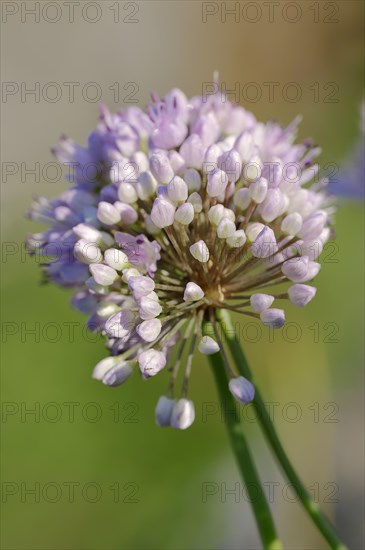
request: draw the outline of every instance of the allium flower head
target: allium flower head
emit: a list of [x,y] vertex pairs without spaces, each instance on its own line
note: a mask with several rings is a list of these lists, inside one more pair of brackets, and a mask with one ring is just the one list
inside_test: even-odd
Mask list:
[[[188,398],[188,385],[194,352],[209,355],[224,352],[216,321],[218,310],[226,309],[252,317],[272,328],[280,328],[285,321],[284,303],[304,307],[315,296],[315,288],[306,284],[316,276],[321,266],[316,261],[330,235],[331,208],[323,184],[309,184],[319,171],[315,160],[320,151],[310,140],[295,145],[298,118],[287,129],[274,122],[259,123],[253,115],[218,93],[205,98],[197,97],[188,100],[182,91],[174,89],[161,100],[154,93],[146,112],[134,107],[113,115],[103,106],[98,127],[90,136],[85,148],[64,137],[53,152],[59,160],[75,165],[71,188],[56,199],[36,198],[29,216],[50,226],[46,232],[29,236],[28,247],[48,259],[44,269],[45,279],[77,290],[71,304],[89,316],[87,327],[104,335],[110,356],[96,365],[93,377],[110,386],[122,384],[137,367],[145,380],[168,368],[170,375],[167,396],[160,399],[156,412],[156,423],[185,429],[194,421],[194,405]],[[254,391],[251,383],[233,373],[227,364],[231,391],[238,400],[245,403],[253,399]],[[182,392],[176,392],[176,381],[180,368],[183,372]],[[211,322],[212,334],[205,334],[203,321]],[[278,293],[273,290],[277,284],[286,284],[288,288]]]

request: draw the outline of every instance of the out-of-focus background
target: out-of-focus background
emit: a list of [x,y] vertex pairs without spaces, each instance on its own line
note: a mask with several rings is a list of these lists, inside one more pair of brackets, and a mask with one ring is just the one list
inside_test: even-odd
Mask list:
[[[113,111],[133,100],[141,107],[148,102],[151,89],[163,94],[173,87],[181,87],[189,96],[199,94],[217,69],[223,86],[240,94],[235,99],[264,121],[272,117],[287,125],[299,112],[304,116],[299,138],[310,136],[323,147],[322,165],[344,161],[355,145],[359,132],[359,107],[363,97],[364,4],[359,1],[280,2],[118,1],[41,2],[2,1],[2,268],[2,383],[3,489],[2,549],[108,550],[135,549],[261,548],[252,515],[229,447],[208,365],[199,359],[194,364],[191,391],[197,410],[197,421],[186,433],[156,428],[153,409],[166,384],[165,374],[143,383],[136,375],[123,387],[110,389],[91,379],[92,367],[105,354],[102,342],[83,330],[83,317],[69,307],[69,293],[52,286],[40,286],[40,267],[24,254],[23,236],[40,228],[24,217],[33,195],[57,196],[67,185],[54,168],[50,149],[62,132],[83,144],[97,121],[97,104],[104,101]],[[255,329],[239,322],[245,349],[284,444],[309,489],[334,522],[350,549],[363,549],[363,332],[363,204],[344,200],[337,211],[337,241],[324,254],[316,298],[305,310],[288,309],[289,328],[275,333],[273,342],[266,330],[257,339]],[[248,408],[243,414],[256,458],[286,549],[326,549],[277,468]]]

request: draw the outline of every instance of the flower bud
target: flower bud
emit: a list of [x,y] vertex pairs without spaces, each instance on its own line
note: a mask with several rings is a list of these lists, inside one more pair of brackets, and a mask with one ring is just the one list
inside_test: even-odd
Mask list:
[[219,345],[218,344],[214,339],[209,336],[203,336],[203,337],[200,342],[198,348],[201,353],[205,355],[211,355],[219,351],[220,349]]
[[147,320],[143,322],[135,328],[139,336],[144,340],[148,342],[152,342],[157,339],[161,331],[162,327],[161,321],[158,319]]
[[155,287],[155,283],[150,277],[146,276],[138,275],[140,276],[132,277],[128,278],[128,285],[132,292],[135,299],[137,300],[153,291]]
[[157,151],[152,154],[150,161],[150,168],[153,175],[157,180],[159,182],[163,184],[167,184],[174,176],[174,172],[172,168],[169,160],[166,154]]
[[282,272],[286,277],[294,282],[301,282],[305,279],[308,274],[309,264],[309,259],[306,255],[301,257],[296,257],[288,260],[283,264],[282,268]]
[[271,309],[267,309],[261,312],[260,318],[264,325],[271,327],[275,329],[281,328],[285,323],[285,314],[284,310],[273,308]]
[[270,307],[274,301],[274,297],[270,295],[259,293],[255,293],[257,294],[253,294],[250,298],[250,302],[251,306],[255,311],[260,313]]
[[217,197],[223,193],[224,193],[228,183],[228,177],[226,173],[218,169],[208,174],[207,192],[210,197]]
[[114,203],[114,207],[116,208],[119,213],[121,217],[121,223],[124,225],[130,225],[136,222],[138,218],[138,215],[135,209],[129,204],[123,203],[119,201],[118,201]]
[[76,236],[89,242],[100,245],[102,242],[102,236],[101,232],[91,225],[83,223],[77,225],[73,228],[73,232],[74,232]]
[[256,222],[248,224],[246,230],[246,235],[249,242],[254,242],[258,236],[266,226],[264,224],[257,222]]
[[157,182],[156,180],[150,171],[146,171],[140,173],[136,186],[139,197],[143,200],[148,199],[156,191],[157,187]]
[[246,242],[247,238],[244,230],[236,230],[233,234],[233,235],[227,238],[226,241],[227,245],[231,248],[241,248]]
[[138,358],[139,365],[142,375],[146,378],[151,377],[157,374],[161,370],[165,367],[166,363],[166,358],[163,352],[158,351],[153,349],[150,349],[141,353]]
[[186,301],[190,302],[197,301],[203,298],[204,296],[204,292],[201,288],[200,286],[193,282],[190,282],[186,285],[183,298],[185,302]]
[[136,202],[138,198],[136,187],[131,183],[125,182],[121,182],[118,188],[118,197],[120,201],[129,204]]
[[213,171],[217,168],[218,164],[218,159],[221,155],[222,153],[222,149],[216,144],[210,145],[206,152],[204,158],[203,169],[205,173],[209,173]]
[[195,411],[193,402],[186,399],[179,399],[175,404],[173,408],[170,422],[171,426],[175,428],[184,430],[191,426],[194,421],[195,417]]
[[223,205],[224,204],[216,204],[209,209],[208,214],[208,218],[210,222],[214,225],[218,226],[219,223],[224,216],[225,214],[225,209]]
[[110,337],[119,338],[124,338],[130,334],[134,328],[135,324],[135,317],[134,313],[129,310],[123,310],[113,315],[106,321],[105,326],[105,330]]
[[199,240],[199,241],[195,243],[189,247],[190,252],[194,258],[198,261],[202,263],[207,263],[209,260],[209,250],[206,244],[203,240]]
[[168,153],[168,157],[172,168],[175,174],[180,174],[183,170],[185,166],[185,161],[183,157],[176,151],[171,149]]
[[295,212],[292,213],[287,215],[283,220],[281,224],[281,230],[285,233],[292,236],[297,235],[300,230],[301,230],[303,221],[302,217],[299,213]]
[[100,380],[105,384],[109,386],[118,386],[125,382],[133,372],[131,365],[127,362],[121,359],[117,356],[112,357],[108,357],[100,361],[95,367],[93,371],[92,377],[95,379]]
[[253,401],[255,394],[255,389],[252,383],[248,380],[242,376],[236,378],[232,378],[229,382],[229,389],[232,394],[236,400],[244,404],[245,405]]
[[286,204],[283,193],[279,189],[275,188],[268,190],[267,195],[265,199],[260,206],[260,212],[262,217],[266,222],[270,223],[280,215],[283,214]]
[[176,210],[174,218],[175,220],[176,221],[184,225],[188,225],[193,221],[194,217],[194,209],[193,205],[189,202],[187,202],[183,204]]
[[155,418],[157,426],[163,427],[170,426],[170,422],[173,408],[176,402],[174,399],[167,398],[166,396],[161,396],[157,404],[155,411]]
[[88,241],[84,239],[79,239],[81,240],[77,241],[74,247],[74,256],[81,262],[87,264],[98,263],[102,262],[103,258],[102,253],[99,247],[94,243]]
[[97,284],[104,286],[108,286],[112,284],[118,277],[118,273],[112,268],[106,265],[100,264],[90,264],[90,270],[94,279]]
[[223,239],[225,239],[233,236],[236,230],[236,226],[234,222],[225,217],[223,217],[219,223],[217,229],[217,234],[218,238]]
[[189,192],[192,192],[199,191],[201,187],[201,177],[198,171],[194,169],[189,169],[185,172],[184,177],[184,179],[188,187]]
[[243,177],[244,179],[249,181],[253,181],[260,177],[261,175],[262,170],[263,166],[261,159],[256,155],[251,158],[249,162],[246,163],[243,169]]
[[144,296],[140,299],[139,304],[139,316],[144,320],[150,320],[156,318],[162,312],[162,308],[159,303],[155,300],[147,297],[148,296]]
[[193,168],[197,169],[201,169],[203,161],[204,155],[204,149],[203,145],[199,136],[195,134],[191,134],[183,143],[180,148],[180,154],[184,159],[187,166]]
[[192,204],[194,209],[195,214],[196,213],[200,213],[202,210],[202,199],[199,193],[195,192],[188,197],[188,202]]
[[259,234],[256,238],[254,242],[251,247],[251,251],[253,255],[258,258],[267,258],[273,255],[278,250],[278,246],[276,240],[274,232],[271,228],[266,226]]
[[104,258],[107,265],[117,271],[121,271],[126,268],[129,262],[127,255],[122,251],[115,248],[111,248],[106,250],[104,254]]
[[98,218],[100,222],[106,225],[113,225],[119,223],[121,220],[121,216],[117,209],[111,204],[107,202],[101,201],[98,206],[97,214],[97,218]]
[[316,293],[317,289],[314,287],[302,284],[295,284],[288,289],[288,293],[291,303],[299,307],[303,307],[307,305],[314,297]]
[[173,225],[174,220],[175,208],[170,202],[165,199],[161,198],[156,198],[153,205],[151,213],[151,217],[152,221],[155,225],[161,229],[169,226]]
[[171,201],[176,202],[181,202],[185,201],[188,197],[188,187],[184,180],[178,176],[174,176],[174,178],[168,183],[167,187],[168,197]]
[[327,215],[324,211],[320,211],[311,215],[304,220],[302,227],[298,234],[303,240],[311,240],[315,239],[320,236],[321,233],[324,228],[325,224],[327,220]]
[[223,153],[218,160],[218,165],[220,169],[224,171],[227,175],[230,182],[236,182],[240,177],[242,170],[242,163],[241,158],[238,152],[233,149]]
[[245,210],[249,205],[251,201],[250,193],[248,188],[240,188],[234,195],[233,201],[236,208],[237,208],[241,210]]
[[266,179],[261,177],[261,178],[256,181],[255,181],[250,185],[249,190],[249,194],[252,200],[257,204],[261,204],[265,199],[267,194],[268,188],[268,183]]

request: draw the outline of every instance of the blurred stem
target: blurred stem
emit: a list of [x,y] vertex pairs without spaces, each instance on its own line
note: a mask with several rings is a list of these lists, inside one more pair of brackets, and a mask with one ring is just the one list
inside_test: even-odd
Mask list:
[[266,500],[259,477],[245,438],[235,404],[234,399],[228,388],[228,381],[223,360],[220,353],[209,356],[219,394],[222,408],[224,412],[225,421],[234,453],[246,487],[255,517],[264,550],[282,550],[283,546],[278,538],[275,528],[270,509]]
[[[346,550],[346,546],[339,539],[331,523],[321,511],[317,503],[315,503],[301,481],[289,460],[282,446],[273,424],[267,411],[263,400],[258,389],[255,386],[255,397],[253,403],[259,421],[266,437],[274,453],[286,476],[291,483],[298,497],[304,508],[323,536],[332,550]],[[239,373],[252,382],[252,375],[248,364],[242,349],[236,337],[233,325],[228,310],[220,310],[219,315],[222,333],[225,337],[224,340],[230,349]]]

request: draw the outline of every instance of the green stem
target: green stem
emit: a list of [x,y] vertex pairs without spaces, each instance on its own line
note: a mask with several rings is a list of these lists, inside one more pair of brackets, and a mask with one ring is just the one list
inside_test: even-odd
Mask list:
[[[260,423],[264,433],[282,468],[297,494],[297,495],[303,506],[329,545],[332,550],[346,550],[346,546],[339,539],[331,523],[321,511],[317,503],[315,503],[306,489],[290,462],[282,446],[273,424],[267,411],[263,400],[258,389],[255,386],[255,397],[253,403]],[[236,338],[234,328],[229,313],[225,310],[220,310],[220,325],[237,367],[239,373],[252,382],[252,374],[249,367],[241,346]]]
[[283,546],[278,538],[275,528],[270,509],[266,500],[258,474],[241,427],[240,420],[233,397],[228,388],[228,382],[224,363],[220,354],[214,354],[209,357],[220,397],[221,405],[224,412],[225,420],[233,450],[247,490],[253,510],[264,549],[267,550],[282,550]]

